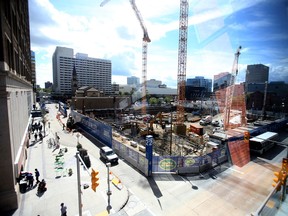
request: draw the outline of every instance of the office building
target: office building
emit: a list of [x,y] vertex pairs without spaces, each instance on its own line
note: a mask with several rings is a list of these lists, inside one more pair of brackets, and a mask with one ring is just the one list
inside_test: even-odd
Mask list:
[[146,83],[146,87],[149,88],[157,88],[162,85],[162,81],[154,79],[149,79],[151,80],[147,80]]
[[214,92],[218,90],[223,89],[230,85],[231,79],[231,73],[227,72],[223,72],[221,73],[220,73],[216,75],[214,75],[213,89],[213,93]]
[[72,94],[71,83],[73,72],[74,65],[75,65],[77,76],[78,87],[84,86],[88,86],[93,87],[107,95],[111,94],[111,79],[112,73],[111,71],[112,65],[110,60],[101,59],[88,57],[88,54],[78,53],[74,56],[74,52],[72,48],[61,47],[57,46],[53,55],[52,64],[53,62],[53,91],[58,94],[61,94],[71,96]]
[[212,80],[210,79],[206,79],[202,76],[196,76],[195,78],[191,78],[187,79],[186,86],[197,87],[204,87],[206,92],[212,92]]
[[33,90],[35,94],[36,92],[36,63],[35,56],[35,52],[31,51],[31,66],[32,80]]
[[269,76],[269,67],[262,64],[256,64],[254,65],[247,65],[246,75],[245,82],[246,86],[251,83],[263,83],[268,82]]
[[32,79],[35,80],[32,74],[31,63],[35,58],[31,59],[30,38],[28,0],[23,0],[19,1],[13,0],[0,1],[0,70],[1,82],[0,87],[1,101],[0,105],[1,121],[0,120],[1,134],[0,169],[1,171],[0,204],[0,213],[10,210],[17,209],[19,205],[20,196],[17,180],[21,171],[24,168],[27,155],[27,147],[29,146],[28,129],[33,100],[33,90]]
[[127,85],[132,85],[130,86],[138,87],[140,84],[140,79],[139,78],[135,76],[130,76],[132,77],[127,77]]
[[52,84],[53,85],[50,81],[48,81],[44,83],[45,87],[45,89],[47,89],[52,88]]

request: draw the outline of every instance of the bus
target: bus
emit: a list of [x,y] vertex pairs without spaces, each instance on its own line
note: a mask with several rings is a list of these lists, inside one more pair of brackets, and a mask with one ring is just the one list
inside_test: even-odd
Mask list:
[[250,151],[253,152],[257,153],[261,155],[265,152],[267,151],[275,145],[274,140],[275,142],[278,136],[278,133],[268,131],[250,139],[249,142],[250,147]]

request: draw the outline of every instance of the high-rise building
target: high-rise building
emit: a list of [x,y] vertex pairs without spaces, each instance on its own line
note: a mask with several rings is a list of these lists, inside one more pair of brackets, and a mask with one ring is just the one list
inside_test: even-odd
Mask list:
[[53,84],[49,81],[48,81],[44,83],[45,87],[45,89],[47,89],[51,88]]
[[151,88],[157,88],[162,85],[162,81],[154,79],[149,79],[151,80],[147,80],[146,83],[146,87]]
[[140,79],[139,78],[135,76],[130,76],[132,77],[127,77],[127,85],[132,85],[130,86],[138,87],[140,83]]
[[29,143],[28,134],[30,115],[33,106],[33,92],[31,63],[31,59],[29,19],[28,0],[4,0],[0,0],[0,71],[1,77],[0,88],[1,100],[0,104],[1,122],[0,120],[1,136],[0,167],[1,173],[0,202],[0,212],[2,212],[18,208],[18,203],[20,199],[17,180],[21,171],[24,167],[27,154],[27,147]]
[[53,55],[52,64],[53,62],[53,91],[58,94],[71,95],[72,94],[71,83],[73,72],[74,64],[76,69],[78,86],[88,86],[93,87],[107,95],[111,93],[111,79],[112,73],[111,71],[112,65],[110,60],[87,57],[89,55],[81,53],[77,53],[74,59],[74,52],[72,48],[61,47],[57,46]]
[[210,79],[206,79],[202,76],[195,76],[195,78],[191,78],[187,79],[186,86],[199,87],[203,87],[205,88],[207,92],[212,92],[212,80]]
[[264,83],[267,81],[268,83],[269,75],[269,67],[262,64],[257,64],[253,65],[248,65],[247,68],[245,82],[246,85],[252,83]]
[[218,90],[223,89],[230,85],[231,79],[231,73],[227,72],[223,72],[221,73],[220,73],[216,75],[214,75],[213,89],[213,93],[214,92]]
[[36,63],[35,56],[35,52],[31,51],[31,67],[32,79],[33,91],[36,92]]

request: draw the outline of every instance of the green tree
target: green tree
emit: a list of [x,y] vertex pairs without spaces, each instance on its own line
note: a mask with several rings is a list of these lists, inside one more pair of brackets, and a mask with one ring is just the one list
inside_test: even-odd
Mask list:
[[149,100],[149,104],[154,105],[158,104],[158,99],[154,97],[151,97]]
[[164,99],[164,101],[168,104],[171,102],[172,98],[172,96],[166,96]]

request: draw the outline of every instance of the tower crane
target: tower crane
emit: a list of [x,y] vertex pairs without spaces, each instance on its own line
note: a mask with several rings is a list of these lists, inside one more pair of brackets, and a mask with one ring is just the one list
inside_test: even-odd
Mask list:
[[186,73],[187,51],[187,40],[188,18],[188,10],[189,6],[187,0],[180,0],[180,12],[179,25],[179,29],[178,60],[178,64],[177,85],[177,93],[178,97],[177,114],[177,125],[184,125],[184,111],[185,91]]
[[[143,31],[142,48],[142,110],[142,114],[146,114],[146,88],[147,70],[147,57],[148,43],[152,41],[150,39],[148,33],[148,32],[143,20],[142,16],[135,3],[135,0],[129,0],[133,10],[135,13],[138,20]],[[100,4],[101,8],[103,6],[111,0],[105,0]]]
[[240,45],[235,54],[232,70],[230,81],[230,86],[227,86],[226,90],[225,107],[224,113],[223,124],[224,130],[227,130],[230,126],[230,117],[232,104],[234,92],[234,90],[237,74],[238,76],[238,62],[240,54],[241,47]]
[[140,12],[137,7],[135,3],[135,0],[130,0],[131,5],[135,13],[143,31],[142,48],[142,89],[142,114],[146,114],[146,88],[147,70],[147,55],[148,43],[151,42],[150,38],[149,38],[147,29],[145,25],[144,26],[144,22]]

